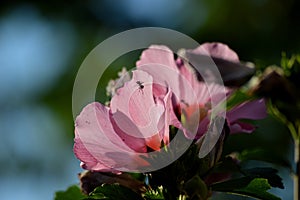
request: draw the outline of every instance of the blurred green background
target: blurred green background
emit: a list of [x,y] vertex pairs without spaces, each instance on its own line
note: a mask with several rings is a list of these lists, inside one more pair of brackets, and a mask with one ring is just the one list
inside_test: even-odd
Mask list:
[[[79,162],[72,154],[73,134],[72,101],[71,97],[73,84],[77,71],[85,57],[95,46],[105,39],[119,32],[138,27],[155,26],[173,29],[188,35],[200,43],[217,41],[226,43],[239,54],[241,60],[256,62],[260,67],[280,63],[281,52],[294,53],[300,53],[300,2],[295,0],[205,0],[201,1],[193,0],[182,1],[160,0],[135,0],[113,1],[106,0],[66,1],[1,1],[0,6],[0,130],[1,137],[0,144],[0,198],[4,200],[9,199],[23,199],[27,200],[48,199],[53,199],[54,191],[66,189],[70,185],[78,182],[77,175],[80,171]],[[254,134],[254,140],[250,135],[240,136],[247,145],[253,144],[276,149],[286,155],[286,159],[292,159],[291,148],[291,139],[285,127],[269,118],[260,123],[266,124],[273,129],[261,129]],[[280,173],[284,178],[286,190],[273,190],[284,199],[292,199],[292,182],[288,170],[280,168]],[[136,55],[124,60],[123,66],[113,66],[112,73],[124,66],[131,66],[138,57]],[[232,138],[230,150],[242,149],[238,139]],[[105,81],[117,75],[107,72],[100,86],[107,85]],[[99,99],[104,99],[104,94],[100,94]]]

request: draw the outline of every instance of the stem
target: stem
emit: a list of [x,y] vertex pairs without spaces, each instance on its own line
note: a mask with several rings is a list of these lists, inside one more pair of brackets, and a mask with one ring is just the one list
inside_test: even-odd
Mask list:
[[273,105],[271,101],[269,101],[269,109],[275,117],[276,117],[286,125],[290,132],[294,142],[294,162],[296,166],[296,168],[293,176],[294,182],[294,200],[299,200],[300,180],[299,178],[300,174],[300,147],[299,149],[300,141],[300,125],[299,121],[296,121],[295,125],[291,122],[274,106]]
[[299,196],[300,182],[299,183],[300,168],[299,157],[300,159],[299,139],[295,140],[294,141],[295,145],[294,150],[294,159],[296,166],[296,168],[294,176],[294,200],[299,200]]
[[[273,105],[271,101],[269,101],[269,109],[273,115],[274,116],[280,121],[284,124],[286,125],[289,130],[294,141],[298,140],[298,134],[296,129],[293,123],[288,120],[276,107],[276,106]],[[299,132],[299,129],[298,130]]]

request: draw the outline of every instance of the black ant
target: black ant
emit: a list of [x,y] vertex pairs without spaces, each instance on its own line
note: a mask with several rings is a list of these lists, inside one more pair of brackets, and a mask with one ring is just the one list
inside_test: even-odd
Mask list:
[[139,89],[139,90],[143,92],[144,87],[143,82],[139,81],[136,81],[137,85],[138,83]]

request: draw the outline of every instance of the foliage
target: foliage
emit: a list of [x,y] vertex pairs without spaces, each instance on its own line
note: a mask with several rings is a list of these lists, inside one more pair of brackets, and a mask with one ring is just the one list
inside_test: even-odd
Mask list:
[[242,178],[219,183],[213,186],[214,190],[217,191],[227,192],[235,194],[244,195],[251,197],[252,197],[263,200],[279,200],[281,199],[267,192],[267,190],[271,189],[271,185],[269,184],[267,179],[261,178],[256,178],[252,179],[248,177],[244,177],[246,178]]
[[79,187],[76,185],[72,185],[74,186],[70,186],[66,191],[60,191],[56,192],[55,197],[54,199],[57,200],[81,200],[85,198],[85,195],[82,194]]

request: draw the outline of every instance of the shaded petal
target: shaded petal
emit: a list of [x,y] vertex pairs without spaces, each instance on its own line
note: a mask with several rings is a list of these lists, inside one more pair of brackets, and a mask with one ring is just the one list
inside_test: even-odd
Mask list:
[[201,45],[195,49],[190,51],[191,52],[195,54],[198,54],[205,55],[226,60],[234,62],[239,62],[239,58],[237,54],[225,44],[216,42],[211,42],[213,43],[205,43]]
[[266,107],[264,99],[258,99],[260,100],[249,101],[241,104],[235,107],[226,113],[227,117],[227,119],[231,125],[232,122],[234,122],[239,119],[262,119],[266,117],[267,116]]
[[159,132],[158,134],[146,139],[147,146],[148,146],[155,150],[159,150],[161,146],[161,142],[163,141],[165,145],[169,144],[169,125],[180,126],[181,124],[175,115],[174,111],[173,110],[172,101],[171,96],[172,98],[172,94],[170,90],[168,90],[168,92],[164,98],[165,99],[156,98],[156,102],[164,106],[165,110],[162,116],[161,115],[160,123],[163,123],[163,127]]
[[109,109],[99,103],[92,103],[87,105],[76,119],[75,134],[75,139],[74,152],[78,159],[85,163],[84,166],[89,169],[95,170],[106,171],[126,171],[136,169],[140,166],[148,164],[142,159],[141,159],[135,151],[127,146],[114,130],[111,123],[109,119]]
[[81,140],[78,137],[74,139],[75,144],[74,146],[74,150],[75,156],[81,160],[81,167],[85,169],[93,170],[98,171],[112,171],[112,169],[99,161],[87,150]]
[[230,132],[231,134],[240,133],[252,133],[255,129],[256,127],[251,124],[242,122],[236,122],[230,125]]
[[206,77],[207,80],[213,80],[217,77],[217,72],[215,71],[213,66],[217,66],[218,70],[220,73],[225,84],[234,86],[238,86],[244,84],[254,74],[255,70],[254,65],[250,63],[241,64],[239,60],[238,55],[226,45],[221,43],[217,43],[205,43],[201,45],[197,48],[192,50],[187,50],[182,53],[190,62],[197,70],[201,75]]
[[144,51],[141,57],[141,60],[137,62],[138,69],[145,71],[150,74],[153,78],[153,82],[155,94],[156,95],[160,96],[167,93],[167,88],[170,88],[174,95],[174,97],[177,101],[177,105],[178,103],[183,102],[189,105],[199,103],[203,103],[212,95],[207,95],[208,93],[212,93],[211,89],[206,91],[206,99],[199,98],[199,92],[202,97],[201,93],[205,90],[206,85],[204,83],[200,83],[197,78],[193,69],[179,63],[180,59],[176,61],[174,59],[173,52],[168,48],[164,46],[152,45],[148,49]]
[[[211,100],[216,104],[220,102],[225,100],[227,95],[232,91],[228,88],[227,88],[220,84],[218,84],[212,81],[210,82],[199,81],[196,73],[194,68],[193,68],[188,64],[190,63],[185,62],[180,58],[178,58],[177,61],[180,72],[180,81],[184,76],[185,80],[183,81],[188,81],[191,86],[193,89],[193,93],[195,93],[198,101],[198,104],[203,105],[207,103],[207,102]],[[184,99],[184,101],[188,102],[190,98],[184,94],[182,94],[182,99]],[[184,54],[181,56],[184,56],[185,52],[186,51],[182,50],[178,53],[180,54]],[[188,104],[193,104],[197,102],[191,102]]]
[[199,125],[197,134],[196,139],[198,139],[202,137],[207,131],[209,127],[210,121],[210,116],[206,116],[200,123]]
[[[147,151],[146,142],[144,138],[140,137],[135,137],[126,133],[120,128],[118,126],[115,122],[111,115],[110,114],[110,118],[113,128],[118,135],[126,145],[135,151],[141,153],[146,153]],[[137,133],[138,131],[138,130],[134,125],[133,130],[135,127]],[[124,116],[125,118],[127,117],[125,116]]]
[[208,103],[210,103],[214,105],[216,105],[221,102],[225,101],[228,95],[230,94],[231,90],[225,86],[214,83],[210,83],[206,84],[203,82],[199,82],[194,90],[197,92],[197,96],[198,102],[200,105],[204,105]]
[[160,132],[160,135],[166,145],[167,144],[169,143],[169,125],[178,125],[179,122],[176,116],[175,115],[173,110],[171,97],[172,95],[171,91],[169,90],[167,94],[164,98],[163,102],[164,102],[165,111],[164,116],[164,130],[163,128]]

